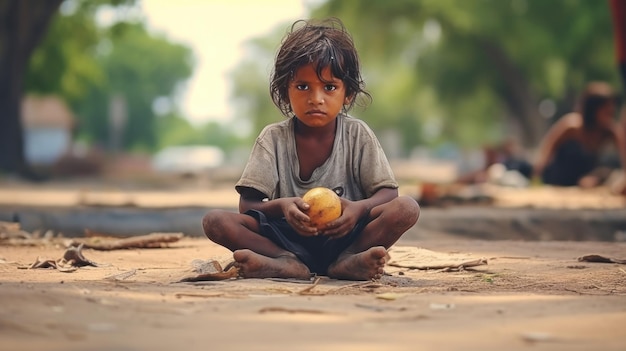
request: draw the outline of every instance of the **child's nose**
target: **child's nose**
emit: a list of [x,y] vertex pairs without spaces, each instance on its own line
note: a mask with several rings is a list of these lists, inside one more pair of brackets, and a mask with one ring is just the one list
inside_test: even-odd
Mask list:
[[309,103],[314,104],[321,104],[324,102],[323,93],[318,89],[312,89],[310,90],[309,99]]

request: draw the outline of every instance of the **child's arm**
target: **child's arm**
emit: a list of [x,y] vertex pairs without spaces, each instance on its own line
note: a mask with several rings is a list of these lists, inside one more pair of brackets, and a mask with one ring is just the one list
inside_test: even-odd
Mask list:
[[545,167],[551,159],[555,149],[562,141],[564,137],[576,122],[576,116],[572,114],[564,116],[559,120],[550,128],[542,141],[537,153],[536,161],[533,168],[535,178],[536,177],[540,177]]
[[355,226],[358,221],[364,216],[369,214],[371,210],[377,206],[388,202],[398,197],[398,190],[395,188],[381,188],[371,196],[372,197],[357,201],[350,201],[342,198],[342,214],[340,218],[327,224],[327,227],[322,230],[321,234],[336,238],[340,237],[349,233]]

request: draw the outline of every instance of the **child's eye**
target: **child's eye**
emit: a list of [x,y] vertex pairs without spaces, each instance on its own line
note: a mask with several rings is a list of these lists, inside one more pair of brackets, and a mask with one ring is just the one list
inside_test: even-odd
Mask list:
[[296,89],[299,90],[308,90],[308,85],[304,84],[298,84],[297,86],[296,84]]
[[325,90],[329,91],[333,91],[337,89],[338,88],[334,85],[326,85],[325,88]]

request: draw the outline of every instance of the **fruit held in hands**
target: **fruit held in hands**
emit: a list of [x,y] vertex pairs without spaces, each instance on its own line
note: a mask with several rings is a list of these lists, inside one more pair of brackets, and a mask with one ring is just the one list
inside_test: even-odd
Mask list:
[[306,212],[310,219],[311,225],[319,229],[320,229],[326,224],[340,217],[342,211],[340,198],[333,190],[323,187],[317,187],[309,190],[302,198],[310,207]]

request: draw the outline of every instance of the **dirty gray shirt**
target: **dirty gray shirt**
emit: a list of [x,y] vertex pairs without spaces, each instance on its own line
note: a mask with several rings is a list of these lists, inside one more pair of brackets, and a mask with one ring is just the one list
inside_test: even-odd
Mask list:
[[294,131],[294,117],[265,127],[256,139],[247,164],[240,179],[235,185],[238,192],[244,187],[254,188],[267,196],[270,200],[283,197],[302,197],[306,191],[314,187],[321,186],[335,190],[341,196],[352,201],[356,201],[371,197],[377,191],[382,188],[399,188],[388,161],[380,144],[373,132],[364,121],[341,114],[337,118],[337,128],[332,153],[323,165],[315,169],[308,180],[301,180]]

